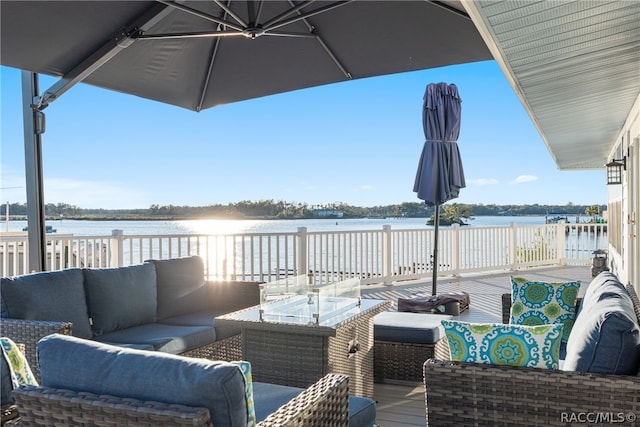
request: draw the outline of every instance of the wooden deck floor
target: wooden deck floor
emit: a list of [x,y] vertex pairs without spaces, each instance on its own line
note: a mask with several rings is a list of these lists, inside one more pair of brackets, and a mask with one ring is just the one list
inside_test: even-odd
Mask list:
[[[458,319],[462,321],[475,322],[501,322],[501,294],[510,292],[510,274],[535,280],[554,281],[581,280],[581,294],[591,281],[590,266],[567,266],[562,267],[545,268],[514,272],[488,274],[460,277],[448,277],[438,278],[437,293],[464,291],[469,292],[471,301],[469,310],[461,314]],[[425,426],[425,409],[424,388],[422,384],[396,383],[375,384],[375,398],[377,406],[377,422],[380,427]],[[369,285],[362,289],[362,297],[391,300],[395,303],[392,310],[397,310],[397,298],[418,294],[431,295],[431,281],[398,282],[390,286],[380,285]]]

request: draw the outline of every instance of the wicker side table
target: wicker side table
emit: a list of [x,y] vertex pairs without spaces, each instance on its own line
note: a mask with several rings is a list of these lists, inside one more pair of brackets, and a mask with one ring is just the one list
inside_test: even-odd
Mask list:
[[313,325],[290,324],[281,322],[259,320],[259,310],[258,306],[225,315],[215,319],[220,325],[228,321],[241,328],[242,346],[242,357],[252,363],[252,375],[255,381],[302,387],[307,387],[328,373],[335,373],[349,375],[350,394],[367,397],[373,397],[373,350],[373,317],[391,306],[391,301],[363,299],[360,309],[355,313],[333,324]]

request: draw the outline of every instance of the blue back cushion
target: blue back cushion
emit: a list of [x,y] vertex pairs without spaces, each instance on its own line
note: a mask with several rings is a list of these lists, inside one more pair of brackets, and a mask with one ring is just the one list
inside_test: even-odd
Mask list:
[[563,366],[563,370],[588,372],[606,374],[617,374],[636,375],[640,366],[640,329],[631,299],[625,288],[612,273],[602,273],[592,281],[586,293],[571,334],[567,343],[565,360]]
[[584,294],[583,301],[581,305],[581,309],[588,307],[592,304],[596,303],[602,299],[605,299],[611,297],[626,297],[628,294],[623,284],[618,279],[616,275],[610,272],[602,272],[592,280]]
[[2,277],[0,283],[0,292],[3,307],[2,316],[11,318],[33,320],[73,322],[72,332],[74,336],[88,338],[92,336],[83,281],[83,272],[79,269],[67,269],[59,271],[36,273],[13,277]]
[[240,369],[231,363],[184,357],[158,352],[128,349],[62,335],[55,334],[44,338],[38,343],[38,354],[42,381],[44,386],[151,401],[180,404],[195,407],[204,407],[210,410],[212,424],[217,427],[247,427],[247,412],[244,377]]
[[125,267],[104,269],[84,269],[86,292],[87,292],[89,312],[93,320],[93,330],[96,336],[113,331],[149,323],[154,323],[156,319],[157,296],[156,285],[156,273],[154,264],[147,263]]
[[157,316],[159,320],[211,309],[211,295],[204,279],[204,263],[200,256],[183,257],[164,260],[149,260],[156,266],[158,299]]

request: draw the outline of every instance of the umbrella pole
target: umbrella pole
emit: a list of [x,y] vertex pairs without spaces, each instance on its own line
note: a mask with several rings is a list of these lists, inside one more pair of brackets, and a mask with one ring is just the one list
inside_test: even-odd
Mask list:
[[439,225],[440,209],[440,205],[435,205],[434,226],[435,224],[434,248],[433,252],[432,283],[432,295],[437,295],[437,285],[438,263],[438,245]]

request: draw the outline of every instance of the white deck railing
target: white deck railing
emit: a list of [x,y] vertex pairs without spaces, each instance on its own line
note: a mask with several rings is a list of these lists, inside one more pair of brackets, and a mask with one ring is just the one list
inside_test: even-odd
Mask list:
[[[213,280],[252,280],[269,281],[288,275],[312,272],[328,279],[354,277],[361,278],[364,284],[431,277],[434,229],[392,230],[390,226],[385,226],[380,230],[320,232],[310,232],[303,227],[292,233],[263,233],[216,235],[125,235],[121,230],[114,230],[111,236],[79,236],[60,234],[47,235],[48,270],[57,270],[70,267],[115,267],[136,264],[152,258],[163,259],[200,254],[204,260],[207,277]],[[517,225],[498,227],[454,227],[440,228],[438,266],[439,275],[447,276],[480,271],[515,270],[538,266],[571,264],[588,265],[592,260],[594,250],[608,248],[606,224],[585,224]],[[2,276],[22,274],[27,271],[28,243],[26,235],[17,233],[4,233],[0,239],[0,266]]]

